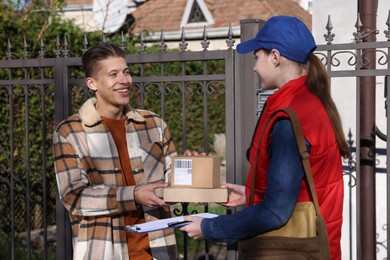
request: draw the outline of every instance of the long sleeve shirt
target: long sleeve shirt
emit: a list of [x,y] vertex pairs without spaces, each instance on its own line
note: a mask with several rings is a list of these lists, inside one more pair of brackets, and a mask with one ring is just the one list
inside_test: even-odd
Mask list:
[[[272,130],[269,150],[270,164],[267,178],[268,182],[268,187],[263,201],[255,205],[246,208],[234,214],[228,215],[224,215],[211,219],[203,219],[201,223],[201,229],[206,239],[210,241],[222,241],[231,244],[239,240],[248,238],[271,230],[279,227],[288,221],[294,209],[299,194],[301,182],[304,175],[304,171],[292,127],[290,120],[283,119],[276,122]],[[309,151],[311,146],[306,142]]]

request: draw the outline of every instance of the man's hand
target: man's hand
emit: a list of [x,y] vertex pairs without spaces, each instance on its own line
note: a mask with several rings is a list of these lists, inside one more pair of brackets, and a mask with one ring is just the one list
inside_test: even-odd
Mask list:
[[159,182],[154,182],[156,183],[152,183],[140,186],[137,186],[134,191],[134,198],[136,202],[136,203],[148,206],[148,207],[159,206],[164,206],[168,205],[160,198],[156,195],[155,190],[155,189],[168,187],[167,186],[169,185],[167,183]]
[[229,207],[234,207],[242,205],[246,203],[246,197],[245,190],[245,186],[241,185],[227,183],[221,186],[224,188],[228,188],[230,191],[228,199],[228,202],[221,205],[223,205]]

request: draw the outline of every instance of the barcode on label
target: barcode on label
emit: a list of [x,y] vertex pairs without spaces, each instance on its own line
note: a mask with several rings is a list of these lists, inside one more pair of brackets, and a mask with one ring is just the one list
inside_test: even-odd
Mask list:
[[174,162],[174,181],[173,181],[175,185],[192,185],[192,160],[190,159],[175,159]]
[[188,159],[176,159],[174,165],[175,168],[182,168],[191,169],[192,167],[192,160]]

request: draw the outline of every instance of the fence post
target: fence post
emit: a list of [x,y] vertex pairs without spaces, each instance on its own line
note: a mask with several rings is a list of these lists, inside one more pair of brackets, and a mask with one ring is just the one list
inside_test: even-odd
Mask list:
[[[389,136],[390,132],[390,115],[388,111],[389,111],[390,97],[390,75],[386,76],[385,75],[385,80],[386,102],[386,123],[387,121],[386,128],[387,137],[386,146],[386,170],[387,176],[390,176],[390,152],[389,154],[390,148]],[[387,209],[387,213],[386,220],[387,226],[387,228],[390,222],[390,192],[386,192],[388,193],[386,195],[387,201],[386,205]],[[388,177],[386,181],[386,187],[387,191],[389,191],[390,187],[390,178]],[[388,227],[387,229],[387,241],[389,241],[390,235],[390,230]],[[387,248],[387,259],[390,259],[390,254],[389,245]],[[390,68],[390,63],[388,63],[388,68]],[[389,14],[390,16],[390,11]],[[390,52],[390,47],[389,50]]]
[[[357,79],[359,83],[357,96],[358,112],[358,125],[357,154],[358,158],[357,177],[357,231],[358,235],[357,242],[357,246],[358,252],[357,259],[376,259],[376,253],[377,249],[376,238],[377,235],[376,228],[376,152],[375,128],[376,124],[376,76],[364,76]],[[368,0],[358,0],[360,14],[360,18],[362,23],[361,30],[365,34],[361,37],[364,42],[376,42],[376,34],[366,32],[375,32],[376,28],[376,22],[377,2]],[[359,69],[376,69],[376,51],[372,49],[363,49],[361,52],[363,63]]]
[[[234,163],[235,173],[232,179],[228,174],[227,182],[241,184],[245,183],[247,174],[249,171],[249,164],[246,158],[246,152],[250,145],[253,133],[257,120],[257,112],[258,104],[256,96],[259,86],[259,78],[253,70],[255,62],[253,53],[243,54],[239,54],[235,52],[234,76],[235,80],[234,95],[234,141]],[[240,41],[242,42],[255,37],[258,31],[265,22],[257,19],[246,19],[240,21],[240,28],[241,34]],[[237,250],[236,245],[227,246],[227,259],[237,259]],[[229,212],[233,213],[240,208],[235,209]]]
[[[72,259],[73,252],[72,247],[72,240],[71,227],[68,214],[60,200],[57,192],[56,201],[56,241],[57,245],[56,254],[56,260],[65,260]],[[57,56],[55,66],[55,108],[55,124],[56,126],[64,119],[69,116],[69,110],[68,87],[67,68],[64,61],[66,59],[58,57]]]
[[[236,170],[237,174],[235,182],[239,184],[245,184],[247,174],[249,171],[249,164],[246,158],[246,152],[250,145],[257,120],[257,115],[258,101],[256,96],[259,88],[259,78],[253,70],[255,64],[254,53],[240,54],[236,53],[236,58],[235,77],[237,81],[235,91],[235,102],[236,110],[235,114],[236,138]],[[240,21],[241,31],[241,42],[255,37],[260,28],[261,28],[265,22],[257,19],[246,19]]]

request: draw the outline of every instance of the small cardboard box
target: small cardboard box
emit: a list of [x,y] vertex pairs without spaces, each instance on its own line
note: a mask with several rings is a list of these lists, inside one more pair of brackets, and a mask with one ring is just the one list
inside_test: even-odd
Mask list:
[[187,187],[198,188],[214,188],[220,186],[220,158],[217,156],[177,156],[172,158],[172,167],[171,182],[171,186]]
[[216,187],[218,188],[200,188],[180,187],[176,187],[169,186],[171,187],[164,188],[164,196],[163,198],[165,202],[184,202],[203,203],[210,202],[223,203],[227,202],[228,196],[228,192],[226,188]]

